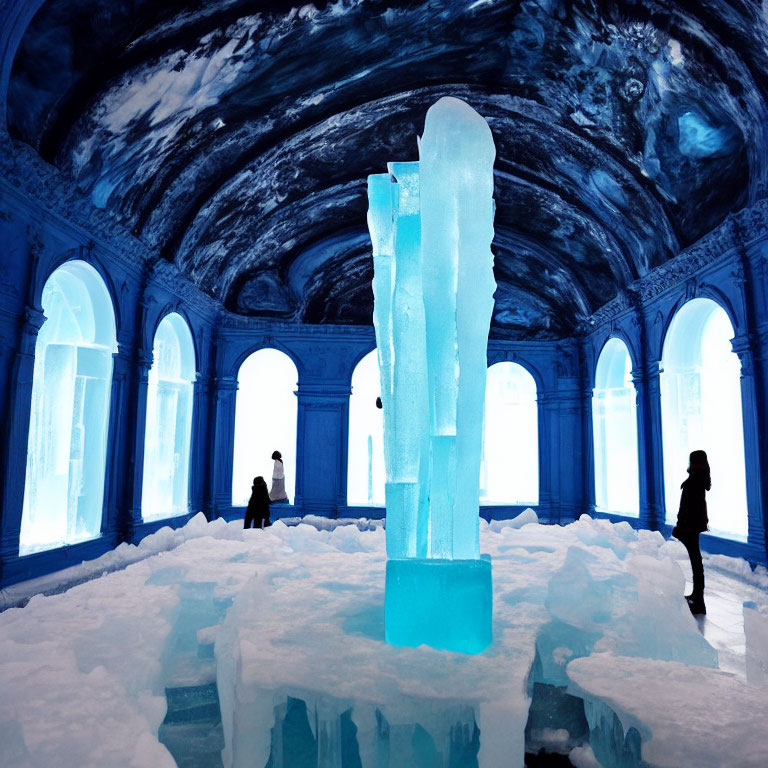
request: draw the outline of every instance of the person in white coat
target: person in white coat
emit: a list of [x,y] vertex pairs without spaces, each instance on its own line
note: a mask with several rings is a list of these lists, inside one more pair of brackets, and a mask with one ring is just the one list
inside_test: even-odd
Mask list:
[[272,485],[269,494],[271,503],[290,503],[285,490],[284,469],[280,451],[274,451],[271,457],[274,462],[272,476]]

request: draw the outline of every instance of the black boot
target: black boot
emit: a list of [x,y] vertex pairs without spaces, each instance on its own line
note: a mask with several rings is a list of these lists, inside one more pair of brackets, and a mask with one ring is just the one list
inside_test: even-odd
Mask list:
[[686,596],[686,600],[693,615],[706,615],[706,608],[703,596],[689,595],[691,596]]

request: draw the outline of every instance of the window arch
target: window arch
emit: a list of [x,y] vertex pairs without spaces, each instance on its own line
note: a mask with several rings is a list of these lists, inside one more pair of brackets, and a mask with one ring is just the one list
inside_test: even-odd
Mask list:
[[20,554],[25,554],[97,537],[101,532],[111,383],[116,337],[114,309],[107,287],[98,272],[84,261],[70,261],[55,270],[43,286],[42,307],[46,318],[36,340],[23,507],[20,536]]
[[668,523],[675,524],[679,503],[681,482],[685,479],[689,453],[699,448],[707,452],[712,472],[712,488],[708,495],[708,515],[712,532],[732,538],[746,538],[748,526],[739,358],[732,351],[730,341],[735,333],[725,310],[712,299],[698,298],[684,304],[674,316],[665,339],[662,360],[661,391],[666,517]]
[[483,434],[483,452],[481,461],[480,500],[486,503],[521,504],[538,504],[539,494],[539,467],[537,390],[534,378],[523,366],[512,362],[500,362],[489,367],[487,373]]
[[153,346],[153,362],[149,372],[148,383],[142,493],[142,516],[144,520],[154,520],[188,513],[189,463],[193,400],[193,384],[195,376],[195,355],[192,335],[186,322],[177,312],[164,316],[156,331]]
[[376,398],[381,394],[379,363],[375,348],[357,364],[353,373],[349,411],[348,472],[347,491],[348,505],[385,506],[385,471],[383,447],[383,411],[376,407]]
[[235,505],[244,505],[248,503],[253,477],[262,475],[270,487],[273,463],[270,457],[276,449],[281,452],[285,470],[285,487],[289,500],[293,501],[295,485],[297,401],[295,393],[298,377],[297,368],[289,356],[278,350],[269,348],[254,352],[242,364],[238,373],[238,389],[236,400],[232,498]]
[[608,340],[600,354],[596,369],[595,387],[593,391],[593,429],[596,508],[601,511],[631,516],[639,516],[639,492],[636,393],[631,374],[632,363],[626,344],[620,339],[615,337]]

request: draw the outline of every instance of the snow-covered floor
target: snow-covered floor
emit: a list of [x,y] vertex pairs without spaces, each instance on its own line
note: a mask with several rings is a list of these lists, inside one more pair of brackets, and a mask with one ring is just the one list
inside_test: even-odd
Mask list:
[[432,755],[430,765],[464,765],[456,755],[471,753],[474,722],[480,728],[478,764],[489,768],[522,767],[533,684],[567,691],[584,699],[589,741],[558,721],[536,734],[536,741],[569,753],[575,766],[636,766],[635,742],[647,766],[766,766],[762,728],[768,705],[768,576],[763,568],[752,574],[745,562],[719,556],[705,558],[708,616],[695,621],[682,598],[689,569],[684,548],[654,533],[585,518],[566,527],[538,525],[530,512],[516,520],[481,525],[481,550],[492,555],[494,587],[494,643],[479,656],[388,646],[383,639],[385,535],[380,523],[345,524],[319,519],[295,527],[277,523],[266,531],[242,531],[241,523],[207,522],[199,515],[182,530],[163,529],[135,547],[123,545],[97,561],[4,591],[5,605],[28,602],[0,613],[0,766],[116,766],[172,768],[176,763],[157,737],[173,693],[218,688],[224,766],[265,766],[270,756],[279,767],[290,701],[305,702],[319,767],[337,768],[352,742],[363,766],[406,768],[414,763],[417,742]]

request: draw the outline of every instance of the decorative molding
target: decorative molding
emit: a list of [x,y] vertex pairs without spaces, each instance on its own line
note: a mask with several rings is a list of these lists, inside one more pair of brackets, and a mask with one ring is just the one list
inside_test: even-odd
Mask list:
[[153,283],[184,302],[188,312],[202,311],[212,320],[221,309],[220,302],[202,291],[173,264],[161,258],[158,253],[130,232],[115,213],[95,207],[89,197],[80,191],[74,183],[56,168],[44,162],[32,148],[20,142],[12,141],[0,145],[0,189],[7,202],[12,196],[26,203],[28,218],[58,228],[65,235],[79,243],[79,257],[90,262],[103,250],[118,263],[136,273],[146,275],[149,266],[149,284]]
[[[672,259],[629,285],[614,298],[590,315],[577,329],[577,333],[588,333],[598,327],[609,324],[631,309],[646,305],[666,291],[684,286],[686,299],[694,298],[702,288],[699,279],[700,272],[705,268],[728,256],[738,249],[762,239],[768,239],[768,200],[760,200],[752,206],[730,215],[718,227]],[[735,261],[730,273],[736,282],[746,282],[743,266],[740,261]]]

